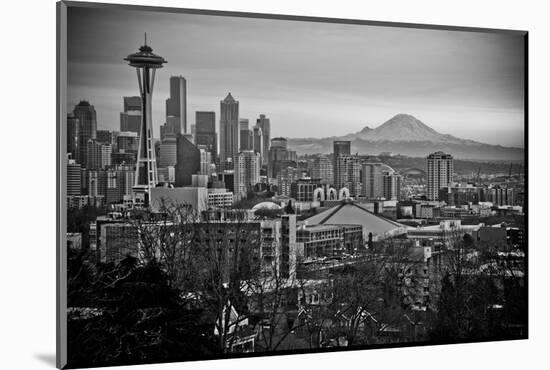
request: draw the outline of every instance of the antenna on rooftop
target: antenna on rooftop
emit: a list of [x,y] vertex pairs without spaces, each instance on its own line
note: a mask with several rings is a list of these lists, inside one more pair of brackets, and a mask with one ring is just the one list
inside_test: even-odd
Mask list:
[[147,45],[147,34],[145,31],[144,36],[144,43],[145,41],[144,45]]

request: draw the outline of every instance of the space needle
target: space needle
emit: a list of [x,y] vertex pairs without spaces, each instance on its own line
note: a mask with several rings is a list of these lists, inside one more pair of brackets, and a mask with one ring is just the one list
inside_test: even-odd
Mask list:
[[142,116],[139,138],[138,152],[136,165],[135,180],[133,190],[135,200],[141,200],[145,206],[148,206],[151,191],[158,183],[157,171],[153,139],[152,116],[152,96],[156,69],[163,67],[163,64],[168,62],[164,58],[153,53],[153,49],[147,45],[147,36],[145,33],[145,38],[144,45],[140,47],[138,52],[129,55],[124,59],[132,67],[136,68],[138,82],[141,98],[141,110]]

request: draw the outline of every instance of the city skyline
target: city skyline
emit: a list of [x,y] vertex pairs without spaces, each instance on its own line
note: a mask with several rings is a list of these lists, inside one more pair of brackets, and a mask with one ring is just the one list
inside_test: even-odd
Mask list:
[[[492,33],[364,26],[206,15],[172,14],[147,11],[82,9],[68,6],[69,53],[68,78],[69,102],[65,126],[57,127],[66,143],[60,150],[63,204],[66,214],[59,216],[61,259],[67,299],[57,306],[63,312],[66,363],[71,367],[137,364],[287,353],[521,339],[528,338],[527,273],[527,160],[524,149],[479,142],[510,143],[527,127],[516,122],[523,108],[523,74],[519,31]],[[380,127],[368,122],[388,120]],[[482,134],[489,129],[493,139]]]
[[[440,132],[487,143],[523,147],[523,39],[515,35],[397,28],[182,14],[139,12],[131,13],[140,21],[131,23],[124,20],[126,10],[72,9],[69,19],[68,78],[68,105],[72,106],[82,99],[88,100],[96,107],[98,128],[116,130],[123,103],[122,97],[137,95],[138,91],[134,76],[119,60],[142,43],[143,32],[147,31],[152,48],[167,59],[168,63],[158,76],[153,99],[153,135],[158,138],[165,116],[164,103],[169,94],[169,76],[182,75],[188,82],[188,124],[194,124],[195,111],[214,111],[219,114],[218,103],[230,92],[241,102],[240,117],[253,121],[264,113],[273,121],[272,137],[328,137],[360,131],[364,126],[377,127],[397,113],[410,113]],[[91,27],[98,32],[88,32]]]

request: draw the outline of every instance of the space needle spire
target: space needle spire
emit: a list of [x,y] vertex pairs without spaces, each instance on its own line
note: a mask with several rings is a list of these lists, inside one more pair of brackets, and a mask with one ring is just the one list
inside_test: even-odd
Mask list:
[[147,45],[147,35],[145,32],[144,39],[144,45],[140,47],[138,52],[129,55],[124,59],[132,67],[136,68],[138,82],[141,98],[141,108],[142,118],[139,139],[138,152],[136,166],[135,180],[133,188],[133,192],[136,199],[140,199],[144,205],[148,206],[151,189],[157,185],[158,181],[155,154],[153,142],[152,111],[152,95],[156,69],[163,67],[163,64],[168,62],[164,58],[153,53],[153,49]]

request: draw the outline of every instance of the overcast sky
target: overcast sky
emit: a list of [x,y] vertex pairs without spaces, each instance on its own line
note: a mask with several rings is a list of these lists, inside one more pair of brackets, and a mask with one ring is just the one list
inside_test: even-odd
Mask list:
[[262,112],[271,119],[272,136],[299,137],[327,137],[360,131],[364,126],[376,127],[398,113],[410,113],[439,132],[493,144],[523,147],[524,79],[523,38],[516,35],[338,24],[120,10],[103,10],[70,7],[68,11],[68,97],[69,111],[81,99],[88,100],[97,108],[98,128],[118,130],[123,96],[139,95],[136,74],[122,59],[142,46],[144,31],[148,36],[148,44],[169,62],[157,74],[154,90],[153,117],[155,136],[159,136],[159,126],[165,122],[165,100],[169,95],[168,82],[170,75],[183,75],[188,81],[188,126],[195,123],[194,112],[198,110],[214,110],[219,119],[219,101],[230,92],[240,103],[240,116],[253,122]]

